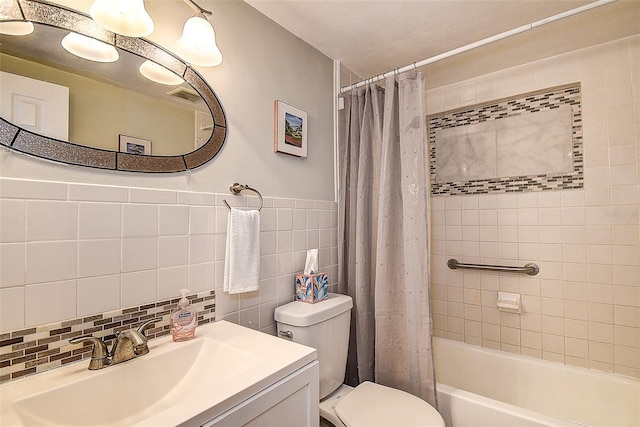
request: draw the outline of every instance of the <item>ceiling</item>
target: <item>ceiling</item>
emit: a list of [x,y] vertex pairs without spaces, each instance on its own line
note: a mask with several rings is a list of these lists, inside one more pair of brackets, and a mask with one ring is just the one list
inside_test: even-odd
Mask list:
[[[372,77],[547,17],[588,4],[591,0],[336,0],[244,0],[254,8],[334,60],[338,60],[360,78]],[[593,9],[428,65],[420,69],[425,72],[427,88],[436,87],[548,57],[640,33],[640,0],[619,0]]]

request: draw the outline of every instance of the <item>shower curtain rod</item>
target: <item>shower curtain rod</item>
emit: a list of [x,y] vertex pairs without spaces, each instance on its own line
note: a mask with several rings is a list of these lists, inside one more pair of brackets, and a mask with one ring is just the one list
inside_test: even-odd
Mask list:
[[367,84],[377,82],[391,76],[415,69],[450,57],[515,35],[552,22],[617,1],[618,0],[599,0],[594,2],[527,24],[483,39],[443,53],[376,76],[339,89],[341,94],[363,86]]

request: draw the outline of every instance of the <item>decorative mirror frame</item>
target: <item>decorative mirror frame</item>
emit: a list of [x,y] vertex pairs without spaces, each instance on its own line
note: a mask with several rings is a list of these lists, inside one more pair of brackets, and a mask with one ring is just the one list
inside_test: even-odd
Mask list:
[[118,35],[100,27],[86,14],[60,6],[36,0],[11,0],[0,3],[0,15],[3,21],[29,21],[83,34],[97,39],[140,57],[156,62],[180,76],[196,90],[209,108],[213,118],[212,134],[207,142],[197,149],[187,154],[169,156],[139,155],[93,148],[40,135],[23,129],[0,117],[0,145],[21,153],[67,164],[110,170],[132,172],[165,173],[188,171],[196,168],[208,162],[219,152],[226,139],[227,131],[226,117],[221,104],[216,95],[200,74],[170,52],[146,39]]

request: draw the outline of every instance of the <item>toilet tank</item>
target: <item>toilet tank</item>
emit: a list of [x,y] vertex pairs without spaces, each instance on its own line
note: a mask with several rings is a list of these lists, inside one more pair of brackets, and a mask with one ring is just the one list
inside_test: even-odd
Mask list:
[[336,389],[343,383],[345,373],[349,340],[352,300],[350,296],[329,293],[328,299],[313,304],[297,301],[278,307],[275,311],[275,319],[279,336],[316,349],[320,367],[320,399],[324,398]]

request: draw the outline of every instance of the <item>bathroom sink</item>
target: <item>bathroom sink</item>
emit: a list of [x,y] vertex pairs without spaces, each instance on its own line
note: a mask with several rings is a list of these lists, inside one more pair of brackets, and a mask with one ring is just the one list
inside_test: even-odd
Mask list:
[[315,351],[307,347],[282,345],[293,343],[226,322],[216,322],[196,329],[196,339],[175,344],[168,336],[149,342],[150,353],[142,357],[97,371],[87,371],[87,360],[72,365],[8,383],[0,387],[2,406],[0,410],[0,425],[130,426],[135,425],[200,425],[268,386],[281,377],[316,359]]
[[[15,405],[28,424],[44,423],[59,425],[129,425],[168,408],[184,396],[192,393],[190,385],[197,380],[226,381],[260,363],[259,357],[212,339],[206,339],[179,344],[171,351],[152,353],[145,359],[141,358],[122,365],[104,369],[82,379],[17,401]],[[64,407],[70,408],[61,412]]]

